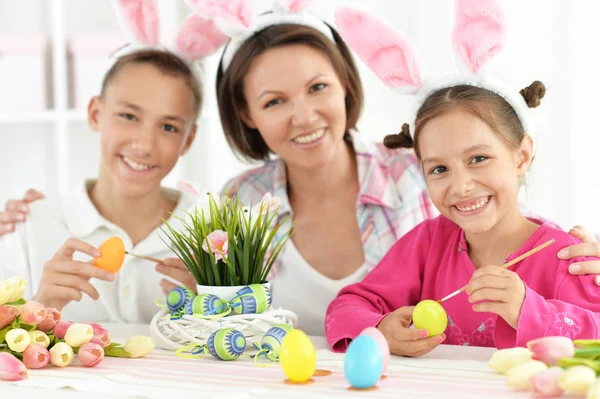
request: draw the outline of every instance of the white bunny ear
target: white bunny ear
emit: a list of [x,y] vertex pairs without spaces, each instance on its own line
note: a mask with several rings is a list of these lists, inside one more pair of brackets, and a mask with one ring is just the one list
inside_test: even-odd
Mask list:
[[247,31],[252,21],[252,10],[250,0],[187,0],[187,4],[191,7],[194,12],[206,19],[212,19],[220,30],[229,37],[233,37]]
[[159,38],[159,21],[158,8],[155,0],[112,0],[115,7],[121,23],[130,36],[140,43],[150,45],[157,45]]
[[308,8],[312,4],[312,0],[273,0],[273,11],[280,13],[296,13]]
[[500,6],[496,0],[455,0],[455,24],[452,36],[452,42],[455,53],[471,72],[476,73],[503,48],[506,26],[505,19]]
[[335,11],[336,25],[341,36],[344,40],[376,75],[387,85],[411,93],[416,91],[422,87],[418,58],[417,54],[409,40],[401,33],[388,25],[383,21],[365,12],[344,7]]
[[216,27],[214,21],[205,19],[197,15],[192,15],[183,22],[176,39],[176,47],[178,51],[192,61],[214,54],[229,38]]

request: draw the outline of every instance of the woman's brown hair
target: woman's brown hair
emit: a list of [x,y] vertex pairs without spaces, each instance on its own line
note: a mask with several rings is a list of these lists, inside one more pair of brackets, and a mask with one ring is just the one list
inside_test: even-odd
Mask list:
[[[456,107],[463,107],[481,120],[493,131],[500,136],[512,147],[518,147],[526,133],[520,119],[511,105],[499,95],[487,89],[469,85],[458,85],[438,90],[429,96],[420,107],[417,113],[415,125],[414,141],[411,137],[408,124],[404,124],[400,133],[386,136],[384,140],[384,145],[389,148],[414,148],[417,156],[421,160],[418,144],[420,132],[427,123],[434,118]],[[530,108],[537,107],[544,96],[546,90],[544,84],[539,81],[535,81],[528,87],[519,91]]]
[[289,45],[306,45],[323,52],[330,60],[342,84],[346,89],[346,97],[345,101],[347,118],[346,131],[355,127],[363,105],[363,91],[358,71],[348,48],[336,31],[332,29],[335,43],[318,31],[309,27],[293,24],[283,24],[270,26],[256,33],[244,43],[233,58],[228,68],[224,72],[219,68],[216,83],[218,104],[221,122],[228,142],[236,154],[242,158],[253,160],[267,160],[271,152],[258,131],[247,126],[242,120],[242,112],[248,108],[244,93],[243,81],[249,70],[253,60],[266,51],[273,48]]
[[165,74],[171,76],[183,78],[187,85],[191,91],[196,103],[195,114],[195,120],[201,111],[203,97],[201,84],[188,64],[178,56],[171,52],[166,50],[156,49],[143,49],[120,57],[105,74],[101,88],[101,95],[103,95],[110,83],[118,73],[126,66],[132,64],[147,64],[153,66]]

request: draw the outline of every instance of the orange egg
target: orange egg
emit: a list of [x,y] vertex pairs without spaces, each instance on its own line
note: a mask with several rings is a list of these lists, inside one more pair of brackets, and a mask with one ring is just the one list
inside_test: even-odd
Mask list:
[[99,248],[98,248],[102,256],[94,259],[93,263],[95,266],[114,274],[119,271],[123,263],[125,255],[125,247],[123,241],[118,237],[111,237],[101,244]]

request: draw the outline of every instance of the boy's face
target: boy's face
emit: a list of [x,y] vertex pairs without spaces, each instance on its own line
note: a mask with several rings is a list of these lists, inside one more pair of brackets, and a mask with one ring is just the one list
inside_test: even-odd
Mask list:
[[160,182],[172,170],[180,156],[187,152],[195,135],[195,102],[192,93],[182,77],[169,76],[150,64],[130,64],[123,67],[113,78],[102,97],[93,97],[88,108],[88,118],[90,126],[101,134],[101,176],[106,175],[125,195],[134,197],[141,196],[160,187]]
[[531,162],[532,148],[531,141],[528,136],[523,140],[519,149],[510,148],[508,144],[485,123],[467,110],[460,108],[455,108],[429,121],[422,129],[419,138],[419,147],[421,154],[423,170],[431,198],[434,204],[442,214],[460,226],[467,233],[475,234],[488,232],[502,221],[518,212],[518,196],[519,180],[526,172]]

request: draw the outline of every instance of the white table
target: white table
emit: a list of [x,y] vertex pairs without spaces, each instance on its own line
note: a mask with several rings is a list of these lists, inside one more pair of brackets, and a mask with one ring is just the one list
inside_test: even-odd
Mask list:
[[[490,348],[460,347],[442,345],[427,355],[417,359],[393,357],[386,373],[387,379],[379,383],[377,390],[369,392],[350,392],[343,374],[344,355],[330,352],[323,337],[311,337],[317,349],[318,368],[333,371],[332,376],[315,378],[315,383],[303,386],[291,386],[283,383],[285,377],[279,365],[266,368],[257,367],[251,360],[239,360],[228,362],[218,361],[209,356],[201,359],[178,359],[172,352],[157,350],[143,359],[129,359],[107,358],[97,367],[88,370],[75,364],[63,369],[50,366],[41,370],[31,370],[29,379],[16,383],[0,382],[0,398],[56,397],[65,398],[77,397],[94,398],[117,397],[174,398],[233,398],[237,399],[328,398],[410,398],[427,399],[454,398],[458,399],[481,398],[529,398],[530,394],[511,391],[505,384],[505,377],[495,373],[487,366],[487,362],[494,350]],[[124,342],[124,338],[133,335],[148,335],[148,325],[105,325],[114,341]]]

